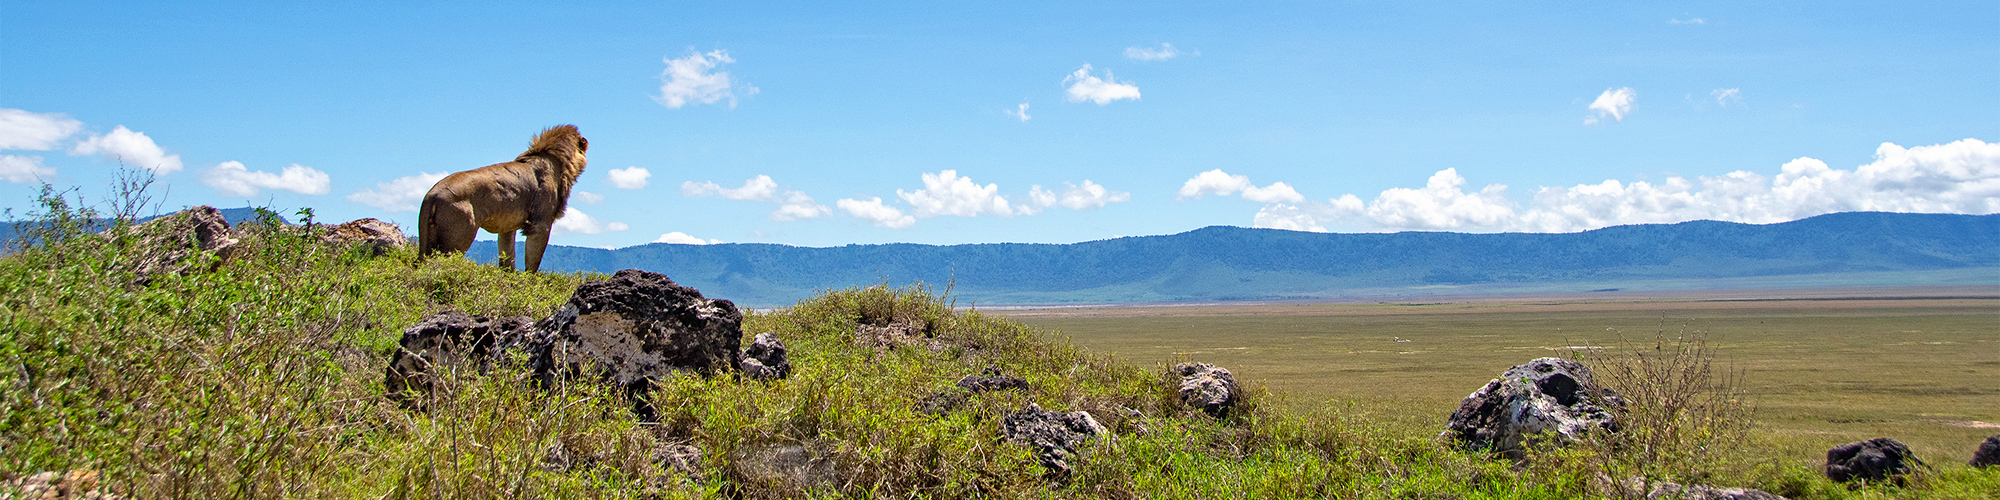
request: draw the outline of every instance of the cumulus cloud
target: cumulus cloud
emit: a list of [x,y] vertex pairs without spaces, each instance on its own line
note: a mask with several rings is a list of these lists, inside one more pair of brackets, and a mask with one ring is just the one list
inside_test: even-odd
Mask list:
[[1255,202],[1268,203],[1300,203],[1306,198],[1285,182],[1275,182],[1265,187],[1256,187],[1245,175],[1230,175],[1219,168],[1201,173],[1186,181],[1177,194],[1178,199],[1201,198],[1209,194],[1224,196],[1240,193],[1244,199]]
[[901,229],[911,227],[915,222],[915,218],[898,209],[885,205],[880,197],[871,197],[867,200],[851,199],[840,199],[836,201],[836,206],[846,211],[852,216],[868,221],[877,226],[895,229]]
[[1583,121],[1586,125],[1599,123],[1601,118],[1610,118],[1616,121],[1620,121],[1629,114],[1632,104],[1636,97],[1636,93],[1630,86],[1620,88],[1608,89],[1601,93],[1587,108],[1596,114],[1588,117]]
[[1022,122],[1028,122],[1032,117],[1028,114],[1027,110],[1030,106],[1029,103],[1023,102],[1018,105],[1016,110],[1011,110],[1005,111],[1007,115],[1016,117]]
[[1499,184],[1488,185],[1476,192],[1464,192],[1462,188],[1468,182],[1451,167],[1432,175],[1423,188],[1393,188],[1382,192],[1366,209],[1367,216],[1381,226],[1409,229],[1451,229],[1496,227],[1514,215],[1512,203],[1505,198],[1506,186]]
[[298,164],[293,164],[283,169],[277,174],[260,171],[249,171],[242,162],[228,161],[211,168],[203,177],[201,182],[224,194],[247,197],[257,195],[261,189],[285,190],[310,195],[323,195],[330,191],[330,177],[325,172]]
[[1123,53],[1126,58],[1145,61],[1160,61],[1172,59],[1183,53],[1169,43],[1162,42],[1159,48],[1143,47],[1127,47]]
[[598,204],[604,201],[605,197],[601,194],[592,192],[578,190],[572,192],[572,198],[586,204]]
[[929,173],[921,174],[925,188],[909,192],[898,189],[897,196],[910,204],[916,217],[932,217],[944,215],[971,217],[984,213],[1009,217],[1015,213],[1008,201],[997,193],[998,189],[996,184],[979,185],[968,177],[960,177],[955,170],[943,170],[935,174]]
[[1130,82],[1118,83],[1108,70],[1103,78],[1092,75],[1092,66],[1087,63],[1064,79],[1063,83],[1067,85],[1067,97],[1070,102],[1090,101],[1102,106],[1118,100],[1140,100],[1140,90]]
[[34,113],[22,110],[0,108],[0,150],[25,150],[42,151],[55,149],[58,142],[73,135],[81,130],[82,123],[59,113]]
[[122,162],[128,165],[147,169],[156,174],[167,174],[181,170],[183,165],[178,155],[168,154],[149,137],[143,133],[130,130],[122,125],[118,125],[111,133],[90,137],[75,144],[69,153],[73,155],[98,155],[110,161]]
[[1727,89],[1716,89],[1711,92],[1712,97],[1716,100],[1718,106],[1726,107],[1732,104],[1742,105],[1743,101],[1739,88],[1729,88]]
[[448,173],[420,173],[415,175],[407,176],[384,182],[377,182],[373,188],[366,188],[346,196],[349,201],[392,212],[416,211],[423,197],[433,185],[448,175]]
[[642,189],[647,186],[651,174],[647,169],[635,166],[630,166],[623,169],[612,169],[607,171],[607,177],[610,183],[616,188],[630,190]]
[[1130,193],[1110,190],[1087,179],[1080,185],[1065,182],[1066,188],[1059,192],[1043,188],[1039,185],[1032,185],[1028,197],[1028,202],[1015,206],[1016,212],[1023,215],[1036,215],[1048,207],[1060,206],[1074,210],[1086,210],[1100,208],[1110,203],[1130,201]]
[[[667,107],[677,109],[692,103],[709,104],[727,99],[731,108],[736,106],[738,98],[735,92],[730,74],[724,71],[713,71],[721,65],[736,62],[725,50],[715,50],[707,53],[694,52],[684,58],[676,59],[670,57],[662,58],[668,67],[659,75],[662,82],[659,95],[654,97],[656,101]],[[745,96],[757,94],[758,89],[752,86],[743,86]]]
[[690,245],[704,245],[725,243],[717,239],[704,239],[692,236],[678,231],[674,231],[662,235],[651,243],[683,244]]
[[1365,210],[1365,203],[1355,195],[1349,194],[1322,202],[1307,201],[1294,204],[1276,203],[1268,204],[1253,217],[1253,227],[1304,231],[1323,232],[1327,230],[1326,224],[1331,223],[1360,214]]
[[563,216],[555,221],[553,234],[558,235],[571,233],[582,234],[597,234],[629,230],[629,225],[622,222],[612,222],[604,223],[572,206],[566,208]]
[[727,188],[711,181],[695,182],[686,180],[681,187],[685,197],[704,197],[719,196],[731,200],[778,203],[778,207],[770,215],[770,219],[778,221],[790,221],[815,218],[831,214],[831,210],[824,205],[818,204],[812,197],[801,191],[779,189],[779,185],[769,176],[761,174],[753,178],[747,179],[741,187]]
[[57,170],[42,165],[43,159],[38,156],[28,156],[0,155],[0,178],[13,183],[19,183],[42,182],[55,175]]

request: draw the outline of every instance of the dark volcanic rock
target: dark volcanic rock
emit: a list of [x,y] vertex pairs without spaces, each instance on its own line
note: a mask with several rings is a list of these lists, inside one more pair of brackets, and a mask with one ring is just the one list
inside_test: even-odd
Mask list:
[[[231,257],[239,245],[237,239],[230,236],[231,227],[220,211],[211,206],[203,205],[190,208],[131,227],[136,238],[135,245],[142,250],[133,268],[140,284],[145,285],[156,275],[167,274],[183,275],[193,272],[209,272]],[[214,253],[214,259],[197,259],[201,253]]]
[[568,302],[553,315],[536,325],[532,364],[539,379],[545,383],[586,374],[623,388],[634,401],[636,414],[649,421],[656,415],[644,398],[654,379],[684,370],[707,374],[738,368],[742,313],[728,300],[704,298],[697,290],[678,285],[662,274],[633,269],[616,271],[609,279],[582,283]]
[[740,367],[744,376],[757,380],[783,379],[788,377],[792,367],[787,358],[787,348],[773,333],[760,333],[753,338],[753,343],[744,350]]
[[1052,478],[1066,478],[1074,470],[1076,459],[1076,446],[1091,438],[1106,434],[1107,430],[1088,413],[1082,411],[1063,413],[1046,411],[1031,403],[1027,408],[1004,417],[1002,423],[1002,433],[1006,439],[1029,447],[1034,451],[1038,462]]
[[2000,466],[2000,435],[1989,436],[1976,450],[1973,457],[1969,464],[1974,467]]
[[406,398],[408,391],[429,392],[439,377],[435,376],[451,370],[472,369],[483,373],[489,366],[494,355],[507,346],[517,344],[530,329],[533,320],[526,316],[496,318],[473,316],[457,311],[444,311],[427,317],[406,329],[386,370],[384,383],[388,396],[408,404],[415,402]]
[[1028,388],[1026,380],[1018,377],[1004,375],[997,367],[990,367],[985,369],[981,375],[967,375],[956,382],[957,386],[971,393],[1006,390],[1020,390]]
[[1825,473],[1828,478],[1838,482],[1850,482],[1859,481],[1876,482],[1900,477],[1923,465],[1904,444],[1889,438],[1877,438],[1871,440],[1840,445],[1828,451]]
[[1547,431],[1562,440],[1574,439],[1594,428],[1618,429],[1611,410],[1623,406],[1624,401],[1614,393],[1595,384],[1589,368],[1577,362],[1558,358],[1540,358],[1511,368],[1466,398],[1451,416],[1441,437],[1453,439],[1466,449],[1485,449],[1516,459],[1522,458],[1524,441],[1528,436]]
[[371,255],[380,256],[392,250],[409,245],[409,238],[396,225],[373,218],[363,218],[327,228],[322,238],[331,243],[338,245],[357,245],[369,249]]
[[1228,370],[1205,363],[1181,363],[1172,368],[1171,373],[1181,378],[1178,393],[1182,402],[1190,407],[1202,410],[1212,416],[1221,417],[1243,399],[1242,391]]

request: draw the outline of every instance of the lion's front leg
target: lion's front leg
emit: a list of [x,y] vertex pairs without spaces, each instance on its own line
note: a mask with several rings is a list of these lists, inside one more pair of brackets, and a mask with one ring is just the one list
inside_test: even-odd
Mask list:
[[525,270],[532,272],[537,272],[550,236],[550,227],[529,227],[522,230],[526,239],[526,251]]
[[508,230],[503,232],[497,233],[497,239],[499,262],[500,266],[509,270],[513,270],[515,266],[515,230]]

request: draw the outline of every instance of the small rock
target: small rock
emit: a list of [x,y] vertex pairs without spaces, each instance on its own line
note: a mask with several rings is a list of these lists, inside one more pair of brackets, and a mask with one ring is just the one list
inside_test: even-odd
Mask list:
[[1968,464],[1974,467],[2000,466],[2000,435],[1989,436],[1977,449],[1972,459]]
[[1923,465],[1904,444],[1889,438],[1877,438],[1871,440],[1840,445],[1827,451],[1826,476],[1836,482],[1879,481],[1897,479]]
[[1565,441],[1577,438],[1594,428],[1618,429],[1611,410],[1623,406],[1625,401],[1613,392],[1595,384],[1588,367],[1574,361],[1558,358],[1540,358],[1511,368],[1465,399],[1449,418],[1446,429],[1439,437],[1453,440],[1466,449],[1486,449],[1517,460],[1524,458],[1524,442],[1528,436],[1548,432]]
[[751,485],[789,497],[805,493],[828,490],[839,485],[836,463],[831,459],[801,444],[786,443],[749,444],[733,452],[729,463],[741,483]]
[[529,350],[536,378],[546,384],[587,374],[623,389],[633,402],[635,413],[643,420],[652,421],[657,414],[645,397],[654,381],[679,370],[706,374],[739,368],[742,313],[728,300],[704,298],[698,290],[678,285],[662,274],[629,268],[614,273],[609,279],[584,282],[556,313],[536,324]]
[[760,333],[753,338],[753,343],[743,351],[740,369],[745,376],[754,380],[787,379],[792,367],[788,360],[786,347],[773,333]]
[[[203,205],[190,208],[131,227],[136,239],[135,245],[142,250],[133,268],[140,285],[148,284],[153,277],[164,274],[183,275],[195,272],[210,272],[232,257],[240,246],[238,240],[230,236],[230,225],[220,211],[211,206]],[[202,253],[214,253],[215,259],[203,261],[195,258]]]
[[44,472],[6,481],[0,481],[0,499],[47,499],[110,500],[122,498],[100,490],[100,475],[98,471],[79,469],[62,473],[52,472]]
[[1031,448],[1037,457],[1037,461],[1051,478],[1067,478],[1074,470],[1076,458],[1076,446],[1091,438],[1107,434],[1107,430],[1088,413],[1080,411],[1067,413],[1045,411],[1037,405],[1031,403],[1027,408],[1004,417],[1002,423],[1002,432],[1005,439]]
[[1183,404],[1203,411],[1214,417],[1221,417],[1242,400],[1243,396],[1242,391],[1228,370],[1205,363],[1182,363],[1173,367],[1171,373],[1182,378],[1177,392]]
[[461,369],[474,370],[484,374],[496,353],[513,344],[530,330],[532,319],[526,316],[496,318],[469,315],[458,311],[444,311],[430,315],[405,330],[385,372],[384,386],[389,396],[410,406],[416,401],[408,398],[408,391],[430,392],[438,378],[435,374]]
[[327,228],[322,238],[327,242],[337,245],[358,245],[368,249],[373,256],[383,255],[394,249],[409,245],[409,239],[396,225],[373,218],[363,218]]
[[1028,387],[1025,379],[1018,377],[1004,375],[997,367],[990,367],[985,369],[981,375],[967,375],[956,382],[957,386],[971,393],[1007,390],[1024,390]]
[[1782,496],[1755,489],[1743,488],[1718,488],[1705,485],[1696,485],[1684,486],[1674,483],[1667,482],[1658,484],[1644,497],[1648,500],[1786,500]]

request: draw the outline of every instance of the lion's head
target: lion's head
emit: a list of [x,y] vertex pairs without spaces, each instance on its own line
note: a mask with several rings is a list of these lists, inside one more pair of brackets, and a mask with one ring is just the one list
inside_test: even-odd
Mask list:
[[564,180],[566,184],[572,183],[583,171],[587,163],[586,154],[588,142],[574,125],[563,124],[545,129],[532,140],[529,149],[518,156],[515,162],[530,163],[532,158],[540,157],[549,160],[548,164],[558,169],[557,178]]

